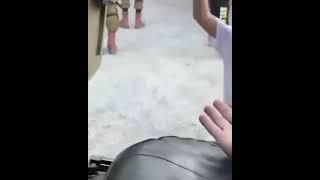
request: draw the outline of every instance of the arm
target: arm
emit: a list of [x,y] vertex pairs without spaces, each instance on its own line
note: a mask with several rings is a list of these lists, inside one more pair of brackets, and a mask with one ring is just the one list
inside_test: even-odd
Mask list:
[[213,37],[216,38],[217,25],[217,21],[215,16],[214,16],[210,13],[209,4],[208,0],[193,0],[193,17],[206,32]]

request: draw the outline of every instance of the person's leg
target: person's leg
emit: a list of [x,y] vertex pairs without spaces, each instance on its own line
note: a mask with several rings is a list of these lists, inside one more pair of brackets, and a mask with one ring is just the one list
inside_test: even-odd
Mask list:
[[128,10],[130,7],[130,0],[122,0],[122,5],[121,3],[122,9],[122,18],[120,22],[120,27],[128,29],[129,27],[128,11]]
[[116,39],[116,33],[119,27],[119,22],[117,6],[116,4],[112,2],[108,2],[107,6],[106,23],[107,28],[108,32],[108,45],[107,43],[109,53],[111,54],[115,54],[117,52]]
[[135,0],[136,17],[135,26],[136,29],[141,28],[143,28],[145,25],[143,21],[142,20],[142,14],[143,4],[143,0]]

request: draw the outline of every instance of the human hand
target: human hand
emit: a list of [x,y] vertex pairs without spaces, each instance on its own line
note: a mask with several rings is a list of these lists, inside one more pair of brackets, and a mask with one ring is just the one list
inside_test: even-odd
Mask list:
[[201,123],[211,135],[215,138],[217,142],[221,147],[222,149],[231,160],[232,158],[232,107],[231,107],[224,103],[220,101],[214,101],[213,105],[207,106],[204,109],[205,114],[202,114],[199,118],[199,119]]

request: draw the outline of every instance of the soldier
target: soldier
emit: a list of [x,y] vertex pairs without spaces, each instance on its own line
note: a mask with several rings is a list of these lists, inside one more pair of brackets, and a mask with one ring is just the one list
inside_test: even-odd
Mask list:
[[[143,7],[143,0],[135,0],[136,17],[135,22],[135,27],[136,29],[143,28],[145,25],[143,21],[142,20],[142,15],[141,15]],[[120,27],[128,29],[129,28],[128,11],[129,7],[130,9],[130,0],[122,0],[122,10],[123,10],[122,14],[122,18],[120,22]]]
[[[121,5],[116,1],[118,0],[108,0],[107,4],[106,23],[107,28],[108,32],[108,52],[111,54],[116,54],[117,50],[116,39],[116,33],[119,27],[119,26],[123,28],[129,28],[128,13],[128,9],[130,6],[130,0],[122,0],[122,2],[121,7],[123,12],[121,21],[119,23],[119,19],[117,7]],[[135,0],[136,17],[135,28],[137,29],[141,28],[145,26],[144,22],[142,20],[142,14],[141,16],[143,5],[143,0]]]
[[108,32],[108,41],[107,45],[108,51],[110,54],[114,54],[117,52],[116,37],[116,33],[119,27],[119,19],[117,7],[117,0],[108,0],[107,4],[106,23],[107,28]]

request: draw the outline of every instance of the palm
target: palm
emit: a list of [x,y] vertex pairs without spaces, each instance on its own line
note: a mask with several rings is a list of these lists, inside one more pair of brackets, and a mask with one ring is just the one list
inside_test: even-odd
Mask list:
[[232,108],[224,103],[220,101],[215,101],[212,106],[206,106],[204,110],[205,114],[201,115],[199,119],[202,124],[207,130],[216,140],[220,145],[223,150],[227,155],[230,158],[232,158]]

